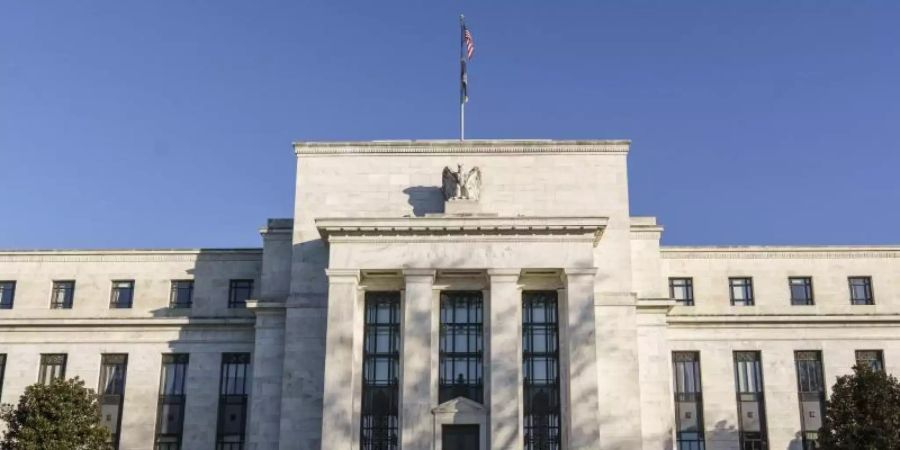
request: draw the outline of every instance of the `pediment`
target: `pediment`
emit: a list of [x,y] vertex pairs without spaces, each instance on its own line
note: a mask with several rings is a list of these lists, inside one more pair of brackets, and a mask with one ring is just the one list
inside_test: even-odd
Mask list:
[[437,415],[438,414],[481,413],[483,414],[486,410],[483,405],[470,399],[462,397],[457,397],[441,404],[432,409],[432,413]]

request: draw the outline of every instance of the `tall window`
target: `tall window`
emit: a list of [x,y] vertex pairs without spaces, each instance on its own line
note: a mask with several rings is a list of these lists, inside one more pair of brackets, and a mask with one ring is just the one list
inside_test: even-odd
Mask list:
[[170,303],[170,308],[191,308],[194,283],[194,280],[174,280],[171,282]]
[[464,397],[480,403],[483,403],[483,300],[481,291],[471,291],[465,292],[458,291],[454,292],[442,292],[440,303],[440,321],[439,364],[440,368],[439,391],[439,404],[457,397]]
[[729,279],[731,302],[732,305],[739,306],[750,306],[754,305],[752,278],[746,277],[733,277]]
[[162,364],[156,427],[155,448],[159,450],[180,450],[183,432],[185,397],[185,383],[189,358],[189,354],[163,354],[162,359]]
[[39,376],[38,382],[42,384],[48,384],[57,379],[61,379],[65,377],[67,358],[67,354],[41,354]]
[[821,427],[824,416],[825,390],[821,351],[796,351],[795,355],[801,418],[802,438],[804,450],[818,450],[818,431]]
[[120,435],[122,410],[124,397],[128,354],[103,354],[101,358],[101,365],[98,392],[100,396],[101,412],[101,423],[110,431],[110,444],[113,449],[118,449]]
[[6,360],[6,354],[0,354],[0,396],[2,396],[2,391],[4,379]]
[[71,309],[73,305],[75,282],[73,281],[54,281],[52,286],[51,301],[50,309]]
[[361,417],[360,445],[362,450],[399,450],[399,389],[400,339],[400,292],[366,292],[365,299]]
[[874,301],[871,277],[866,276],[848,277],[848,279],[850,292],[851,304],[856,305],[870,305],[874,304]]
[[0,281],[0,309],[12,309],[14,301],[16,282],[14,281]]
[[522,326],[523,348],[523,387],[524,449],[529,450],[557,450],[561,448],[561,403],[560,399],[558,306],[557,291],[529,291],[523,293],[523,321]]
[[692,278],[669,278],[669,282],[670,298],[675,299],[678,304],[686,306],[694,306],[693,283]]
[[789,277],[789,285],[792,305],[814,305],[813,295],[812,282],[812,277]]
[[676,437],[679,450],[705,450],[702,392],[700,369],[699,352],[687,352],[673,352],[673,369],[676,421]]
[[133,303],[134,289],[134,280],[120,280],[118,281],[113,281],[111,293],[110,308],[131,308]]
[[740,450],[763,450],[767,448],[766,422],[763,383],[763,378],[760,353],[755,351],[736,351],[734,355],[735,377],[737,397],[740,433]]
[[230,280],[229,291],[229,297],[228,308],[246,308],[246,301],[251,298],[253,289],[253,280]]
[[247,411],[248,387],[248,379],[250,363],[250,353],[223,353],[220,380],[220,390],[216,450],[243,450],[245,441],[245,431]]
[[882,350],[857,350],[855,353],[856,364],[868,366],[870,368],[875,371],[884,371],[884,362]]

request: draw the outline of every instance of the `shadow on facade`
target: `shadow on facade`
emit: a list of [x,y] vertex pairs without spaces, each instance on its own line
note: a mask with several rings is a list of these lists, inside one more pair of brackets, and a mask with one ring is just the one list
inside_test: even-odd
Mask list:
[[412,186],[401,191],[408,196],[408,202],[413,208],[413,215],[417,217],[423,216],[427,214],[444,212],[444,198],[440,187],[436,186]]

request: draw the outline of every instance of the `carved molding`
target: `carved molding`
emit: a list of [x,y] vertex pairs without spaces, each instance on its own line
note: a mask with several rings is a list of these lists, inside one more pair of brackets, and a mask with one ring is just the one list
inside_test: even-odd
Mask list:
[[262,249],[206,250],[196,249],[194,250],[128,250],[86,251],[72,250],[6,251],[0,251],[0,263],[9,262],[19,263],[36,262],[44,263],[61,262],[182,262],[209,261],[243,261],[256,262],[262,260]]
[[661,252],[662,259],[896,259],[900,258],[900,247],[842,246],[827,247],[688,247],[662,247]]
[[592,154],[602,153],[625,154],[629,151],[630,141],[624,140],[558,141],[472,140],[464,141],[451,140],[447,141],[379,141],[357,142],[297,142],[293,144],[296,155],[337,155],[420,154],[425,155],[448,154],[502,154],[506,155],[557,154],[569,154],[573,153]]

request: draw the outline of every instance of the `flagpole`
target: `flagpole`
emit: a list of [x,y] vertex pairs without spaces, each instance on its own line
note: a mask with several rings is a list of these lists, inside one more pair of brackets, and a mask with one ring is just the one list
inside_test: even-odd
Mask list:
[[[460,141],[464,141],[465,131],[465,101],[463,89],[463,80],[461,77],[459,86],[460,90],[459,100],[460,102]],[[465,76],[464,72],[465,68],[465,55],[464,50],[465,44],[464,31],[465,27],[464,22],[464,17],[461,13],[460,16],[460,77]]]

